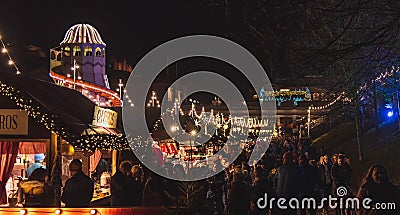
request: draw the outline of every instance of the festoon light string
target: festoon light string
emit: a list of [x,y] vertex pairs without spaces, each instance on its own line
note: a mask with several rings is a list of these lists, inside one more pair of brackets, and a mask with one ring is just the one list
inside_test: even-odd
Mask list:
[[21,74],[21,73],[18,67],[13,59],[10,54],[6,46],[6,43],[4,43],[1,33],[0,35],[0,40],[2,47],[1,52],[6,55],[7,55],[8,59],[8,64],[9,66],[13,66],[15,69],[17,75]]

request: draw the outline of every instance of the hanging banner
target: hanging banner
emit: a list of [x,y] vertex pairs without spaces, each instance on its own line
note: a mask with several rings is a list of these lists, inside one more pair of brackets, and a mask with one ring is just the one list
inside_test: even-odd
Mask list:
[[28,113],[25,111],[17,109],[0,109],[0,135],[27,135],[28,133]]
[[116,128],[117,120],[117,112],[116,112],[112,110],[95,106],[94,115],[92,124],[96,126],[101,126],[107,128]]

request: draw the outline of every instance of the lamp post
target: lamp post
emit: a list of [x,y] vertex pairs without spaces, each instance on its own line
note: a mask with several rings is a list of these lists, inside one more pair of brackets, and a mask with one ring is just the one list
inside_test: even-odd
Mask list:
[[76,61],[74,58],[73,67],[70,69],[72,70],[74,74],[73,75],[73,79],[74,83],[73,85],[73,89],[77,88],[76,87],[75,84],[76,86],[75,82],[76,84],[76,69],[79,69],[79,65],[77,65]]
[[308,137],[310,137],[310,133],[311,119],[311,106],[309,106],[308,111],[308,120],[307,125],[308,123],[307,127],[308,133]]
[[118,82],[119,90],[119,96],[121,100],[122,98],[122,88],[123,86],[122,79],[119,79],[119,84]]
[[190,137],[191,136],[189,140],[190,148],[190,152],[188,160],[188,171],[189,169],[189,165],[192,159],[193,150],[192,145],[192,136],[193,138],[195,134],[196,136],[197,131],[196,133],[196,130],[192,130],[190,133]]

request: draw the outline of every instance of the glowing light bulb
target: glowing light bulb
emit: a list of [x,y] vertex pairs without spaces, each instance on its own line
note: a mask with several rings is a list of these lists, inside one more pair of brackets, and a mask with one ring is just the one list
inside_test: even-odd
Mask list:
[[91,215],[93,215],[97,214],[97,210],[95,209],[91,209],[90,212]]
[[61,209],[57,209],[53,212],[58,215],[61,214],[62,210],[61,212]]
[[18,69],[16,72],[17,75],[21,74],[21,73]]
[[11,60],[9,60],[8,63],[9,65],[13,65],[15,63]]
[[7,51],[7,49],[6,48],[2,48],[2,53],[6,53]]

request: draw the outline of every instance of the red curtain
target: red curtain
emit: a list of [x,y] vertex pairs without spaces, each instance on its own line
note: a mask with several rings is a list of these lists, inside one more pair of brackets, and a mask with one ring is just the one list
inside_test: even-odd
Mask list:
[[91,173],[95,172],[97,166],[102,157],[102,154],[100,150],[96,150],[90,157],[90,166],[89,170]]
[[11,175],[16,159],[18,152],[19,146],[19,142],[0,142],[1,146],[0,147],[0,163],[1,161],[0,170],[0,204],[5,204],[7,203],[7,199],[5,187],[7,182]]
[[20,141],[19,146],[20,144],[18,154],[35,154],[46,153],[46,147],[47,143],[45,142],[21,142]]

